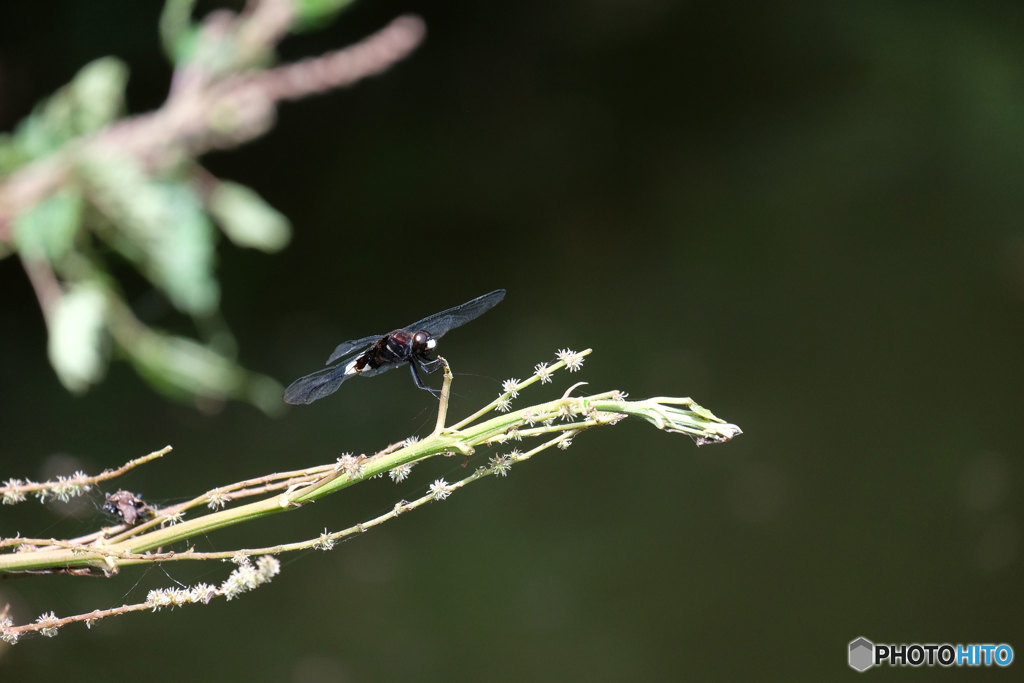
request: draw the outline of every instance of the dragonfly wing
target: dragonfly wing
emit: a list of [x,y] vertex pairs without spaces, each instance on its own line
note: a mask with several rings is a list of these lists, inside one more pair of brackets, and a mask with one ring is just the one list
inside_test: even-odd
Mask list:
[[[368,368],[358,373],[345,373],[358,357],[387,335],[374,335],[343,342],[336,347],[326,362],[328,367],[295,380],[285,391],[283,398],[288,404],[308,404],[333,393],[349,378],[357,374],[372,376],[387,371],[399,363],[386,362],[376,368]],[[460,305],[430,316],[403,329],[413,332],[425,330],[437,339],[452,329],[473,320],[502,301],[506,293],[504,289],[498,289]]]
[[505,289],[498,289],[460,305],[430,316],[403,329],[413,332],[424,330],[428,331],[433,337],[438,338],[449,331],[466,323],[478,317],[502,301],[506,293]]
[[329,368],[325,368],[300,378],[291,383],[284,392],[283,396],[284,402],[295,405],[309,404],[333,393],[338,390],[342,383],[353,375],[345,374],[346,362]]
[[400,362],[398,363],[386,363],[376,368],[366,367],[363,371],[356,373],[360,376],[368,377],[380,374],[397,366],[403,364]]
[[328,359],[325,364],[329,365],[338,359],[356,350],[363,351],[363,347],[367,347],[385,335],[374,335],[355,340],[351,340],[343,342],[337,346]]

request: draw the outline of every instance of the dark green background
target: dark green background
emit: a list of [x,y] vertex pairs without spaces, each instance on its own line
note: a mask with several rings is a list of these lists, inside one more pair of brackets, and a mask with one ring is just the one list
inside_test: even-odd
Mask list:
[[[270,137],[205,160],[216,173],[251,185],[295,222],[295,240],[281,256],[221,248],[224,315],[240,337],[242,362],[286,381],[317,367],[339,340],[385,330],[500,286],[510,291],[502,306],[443,341],[457,373],[454,415],[469,410],[561,347],[596,349],[581,376],[594,391],[620,387],[635,396],[690,395],[746,432],[731,444],[702,448],[634,421],[581,436],[568,452],[552,452],[326,553],[288,557],[273,584],[234,602],[126,617],[0,650],[3,680],[180,680],[185,677],[288,681],[824,680],[855,675],[846,665],[846,644],[861,634],[877,642],[1007,642],[1021,652],[1021,389],[1024,330],[1024,9],[1017,3],[883,2],[879,3],[602,2],[361,2],[332,28],[284,43],[287,59],[318,53],[358,38],[408,8],[421,13],[430,28],[426,45],[384,78],[284,108]],[[96,472],[171,442],[174,454],[131,475],[124,484],[156,500],[175,501],[222,483],[371,450],[430,427],[435,403],[400,371],[347,385],[333,398],[274,420],[240,404],[209,415],[156,397],[126,366],[114,366],[105,384],[81,399],[65,394],[46,362],[43,322],[16,260],[0,261],[0,476],[46,477],[59,453]],[[156,48],[156,3],[66,2],[4,10],[0,30],[0,122],[5,130],[88,60],[112,53],[130,62],[132,111],[158,107],[170,75]],[[447,460],[420,467],[403,488],[375,481],[293,514],[198,541],[199,549],[300,539],[352,523],[468,471]],[[22,622],[51,609],[63,615],[144,599],[146,588],[171,582],[155,569],[104,580],[59,577],[0,582],[0,597]],[[0,510],[0,535],[68,535],[97,520],[71,521],[29,504]],[[228,566],[164,567],[177,580],[220,582]],[[565,377],[520,401],[559,393],[571,382]],[[905,680],[911,671],[874,671],[869,676]],[[145,310],[153,298],[139,285],[133,301]]]

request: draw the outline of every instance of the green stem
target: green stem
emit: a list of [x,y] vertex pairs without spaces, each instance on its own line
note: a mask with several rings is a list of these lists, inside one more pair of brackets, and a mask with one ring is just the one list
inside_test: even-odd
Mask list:
[[[54,541],[54,547],[26,552],[0,553],[0,573],[33,570],[55,570],[84,567],[114,572],[117,567],[169,559],[166,553],[146,557],[144,553],[233,525],[292,510],[378,474],[437,455],[455,453],[471,455],[478,446],[560,432],[558,436],[529,451],[528,455],[565,440],[584,429],[617,422],[627,416],[641,417],[662,430],[689,434],[698,444],[725,441],[740,433],[739,428],[723,421],[689,399],[659,397],[642,401],[626,401],[618,391],[583,397],[565,397],[496,416],[479,423],[458,422],[459,430],[440,428],[423,440],[384,450],[368,458],[353,458],[347,463],[340,462],[335,471],[313,482],[261,500],[211,513],[162,528],[153,528],[137,534],[129,531],[109,539],[99,538],[93,543],[68,547],[66,543]],[[488,468],[482,468],[456,485],[461,486],[489,473]],[[307,542],[273,547],[269,550],[279,552],[311,545]],[[398,510],[366,523],[379,523],[398,514]],[[191,551],[174,554],[175,560],[191,557]],[[166,517],[158,517],[147,524],[167,523]],[[195,554],[206,559],[209,553]],[[359,531],[365,524],[352,528]]]

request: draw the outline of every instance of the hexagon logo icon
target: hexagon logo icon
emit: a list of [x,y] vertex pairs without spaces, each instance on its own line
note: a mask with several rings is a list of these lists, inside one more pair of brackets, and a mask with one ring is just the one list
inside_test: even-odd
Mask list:
[[859,672],[862,672],[873,666],[873,656],[874,644],[862,636],[849,643],[849,666]]

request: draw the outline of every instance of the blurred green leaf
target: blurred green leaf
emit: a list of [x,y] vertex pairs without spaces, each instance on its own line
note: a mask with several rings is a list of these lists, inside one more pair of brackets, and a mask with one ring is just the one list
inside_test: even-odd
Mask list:
[[107,366],[108,352],[107,338],[105,334],[106,296],[100,287],[87,283],[74,286],[59,299],[49,320],[48,356],[63,386],[75,393],[82,393],[101,379]]
[[159,22],[159,31],[161,42],[165,54],[174,65],[187,61],[195,49],[198,31],[190,19],[195,5],[195,0],[166,0]]
[[70,85],[72,112],[75,118],[75,131],[79,134],[89,133],[105,126],[114,121],[124,108],[124,98],[129,72],[127,66],[117,58],[105,57],[86,65],[76,76]]
[[102,235],[108,242],[128,258],[140,264],[146,276],[165,293],[178,309],[191,314],[203,315],[215,310],[219,299],[219,288],[213,273],[215,257],[215,231],[191,185],[184,181],[158,181],[150,178],[133,160],[109,154],[82,160],[80,174],[91,190],[90,197],[111,220],[115,228]]
[[53,110],[48,117],[37,110],[19,123],[15,130],[15,140],[21,163],[43,156],[55,150],[72,137],[69,124],[65,121],[66,117],[58,116]]
[[16,143],[15,139],[12,135],[4,133],[0,133],[0,177],[10,174],[28,160],[21,151]]
[[13,238],[16,247],[24,258],[45,260],[53,262],[59,259],[73,247],[74,240],[81,223],[82,197],[77,189],[67,186],[58,193],[52,195],[30,209],[18,215],[14,222]]
[[173,398],[182,399],[206,398],[221,401],[233,398],[247,400],[268,414],[279,414],[284,408],[281,397],[282,386],[272,379],[246,371],[234,361],[191,339],[147,330],[131,347],[126,349],[137,369],[154,387]]
[[36,108],[16,129],[15,140],[21,154],[28,159],[36,158],[54,151],[70,140],[94,131],[112,122],[123,109],[125,88],[128,76],[128,69],[124,63],[113,57],[106,57],[94,61],[82,68],[71,82],[57,91],[47,100]]
[[157,231],[149,254],[154,280],[161,287],[180,310],[195,314],[207,314],[216,308],[219,300],[219,287],[213,273],[215,257],[215,230],[204,212],[199,199],[190,187],[183,183],[154,183],[154,195],[160,198],[167,221],[162,230]]
[[296,30],[308,30],[320,27],[330,22],[335,15],[352,3],[352,0],[295,0],[294,7],[298,20]]
[[178,398],[200,396],[218,399],[225,399],[233,394],[243,378],[245,372],[232,361],[196,341],[183,337],[151,331],[138,339],[129,352],[143,374],[160,390]]
[[267,203],[252,189],[236,183],[225,181],[219,183],[207,199],[210,212],[232,242],[239,246],[253,248],[268,252],[275,252],[286,246],[291,236],[291,226],[286,217]]

